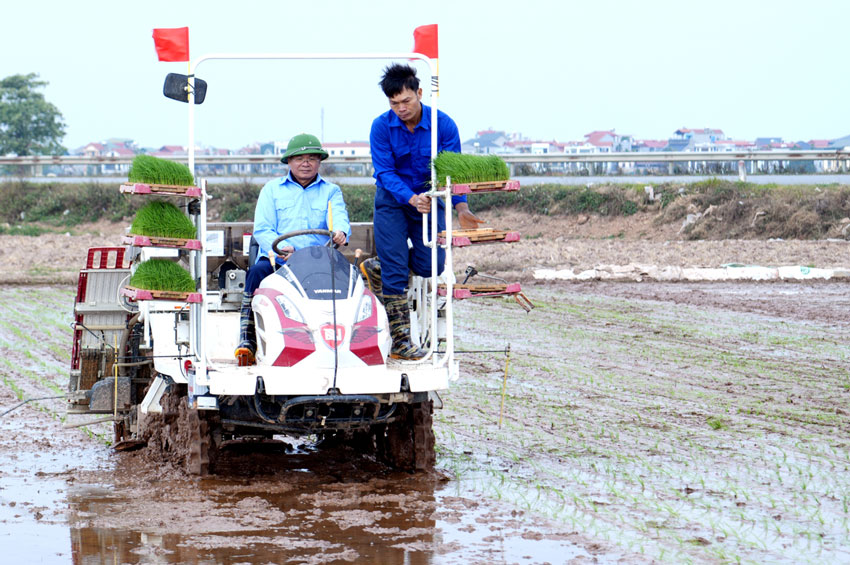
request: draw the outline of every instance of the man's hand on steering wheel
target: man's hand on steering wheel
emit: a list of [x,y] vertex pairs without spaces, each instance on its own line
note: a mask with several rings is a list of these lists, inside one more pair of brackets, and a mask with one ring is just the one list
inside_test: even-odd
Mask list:
[[280,247],[278,254],[285,262],[289,257],[295,250],[293,246],[289,245],[289,246]]
[[332,244],[337,245],[342,245],[346,243],[346,236],[345,232],[339,231],[334,232],[324,229],[306,229],[288,232],[277,237],[272,243],[272,251],[285,260],[294,252],[294,246],[281,246],[282,242],[288,238],[303,235],[324,235],[329,237],[328,246]]

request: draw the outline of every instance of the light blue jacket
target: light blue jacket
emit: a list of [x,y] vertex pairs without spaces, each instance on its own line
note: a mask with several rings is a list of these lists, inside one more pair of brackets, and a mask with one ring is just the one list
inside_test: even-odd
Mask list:
[[[333,231],[343,231],[350,237],[350,223],[340,187],[336,184],[325,181],[320,174],[307,188],[303,187],[289,175],[274,179],[265,184],[259,195],[255,211],[253,234],[260,247],[259,257],[267,257],[273,242],[278,236],[288,232],[306,229],[329,229],[329,202],[332,213]],[[302,235],[285,240],[280,246],[292,245],[296,250],[309,246],[326,244],[330,237],[315,235]]]

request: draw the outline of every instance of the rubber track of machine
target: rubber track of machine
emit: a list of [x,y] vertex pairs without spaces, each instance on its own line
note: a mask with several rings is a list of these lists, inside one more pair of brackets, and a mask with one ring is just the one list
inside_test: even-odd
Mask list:
[[187,472],[191,475],[204,476],[210,474],[210,459],[209,455],[210,447],[210,440],[209,427],[207,422],[204,418],[200,417],[198,410],[189,410],[187,419],[189,442],[189,452],[187,458]]
[[415,451],[414,458],[415,471],[420,472],[431,471],[434,467],[436,462],[435,443],[435,437],[432,426],[433,420],[433,404],[431,400],[419,403],[413,406],[413,443]]
[[409,404],[398,404],[396,411],[396,420],[388,425],[386,432],[385,456],[388,463],[397,470],[410,471],[415,470],[415,458],[412,433],[413,421]]

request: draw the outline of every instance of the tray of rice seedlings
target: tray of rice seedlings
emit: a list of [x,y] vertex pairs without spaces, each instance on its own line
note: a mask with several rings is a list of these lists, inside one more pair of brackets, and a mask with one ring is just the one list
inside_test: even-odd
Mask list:
[[448,177],[452,180],[452,194],[465,194],[473,192],[487,192],[519,189],[519,182],[510,180],[510,170],[507,164],[499,157],[494,155],[472,155],[445,151],[438,154],[434,161],[438,182],[443,187]]
[[142,247],[147,246],[180,248],[196,250],[201,250],[200,240],[195,239],[197,231],[192,221],[174,204],[160,200],[154,200],[139,209],[130,228],[130,234],[124,237],[123,243]]
[[189,302],[201,302],[201,295],[195,290],[195,284],[189,272],[172,260],[159,258],[152,258],[139,264],[128,283],[122,290],[122,294],[137,300],[179,300]]
[[200,189],[194,185],[194,179],[191,171],[186,165],[165,159],[147,155],[137,155],[133,161],[128,176],[128,182],[121,186],[121,192],[140,194],[154,194],[195,197],[200,196]]

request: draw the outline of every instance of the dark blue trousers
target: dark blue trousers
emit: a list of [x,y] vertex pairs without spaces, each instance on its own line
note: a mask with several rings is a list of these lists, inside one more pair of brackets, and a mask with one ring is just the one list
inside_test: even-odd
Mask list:
[[248,271],[245,284],[244,292],[246,296],[251,297],[253,296],[254,292],[259,286],[263,279],[272,274],[273,271],[271,263],[267,257],[261,257]]
[[240,323],[239,348],[249,348],[253,353],[256,349],[256,337],[254,321],[251,305],[254,292],[259,286],[263,279],[272,274],[272,265],[267,257],[262,257],[248,270],[240,308]]
[[[376,250],[381,263],[382,292],[387,295],[402,294],[406,291],[410,271],[419,276],[427,277],[431,276],[431,250],[422,243],[422,225],[423,215],[410,205],[398,203],[390,193],[379,186],[376,192],[373,224]],[[445,229],[444,203],[440,202],[438,214],[438,232]],[[445,260],[445,252],[441,247],[438,251],[438,274],[443,271]],[[427,216],[429,239],[433,237],[430,233],[430,215]],[[412,248],[408,248],[408,237],[412,243]]]

